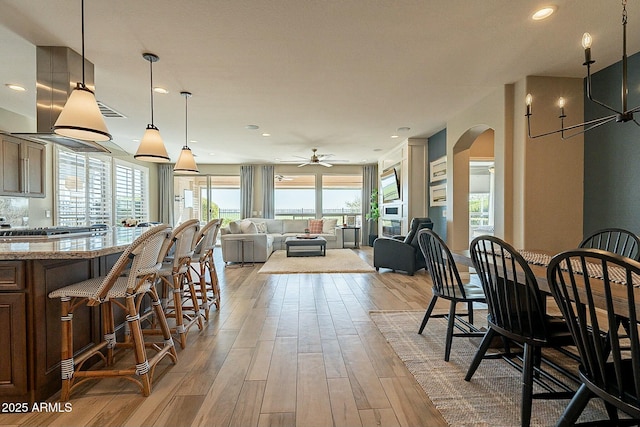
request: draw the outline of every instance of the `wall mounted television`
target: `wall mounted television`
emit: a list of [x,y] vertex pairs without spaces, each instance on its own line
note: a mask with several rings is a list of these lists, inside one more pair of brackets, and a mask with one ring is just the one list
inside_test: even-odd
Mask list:
[[395,167],[390,169],[382,173],[380,178],[381,182],[381,186],[380,191],[382,195],[382,202],[387,203],[401,199],[400,198],[400,185]]

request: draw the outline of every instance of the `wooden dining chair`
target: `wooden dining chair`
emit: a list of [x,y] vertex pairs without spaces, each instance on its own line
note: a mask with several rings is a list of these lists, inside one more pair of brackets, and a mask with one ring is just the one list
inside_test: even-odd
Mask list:
[[[49,298],[61,298],[61,337],[62,341],[61,362],[61,374],[62,380],[61,401],[67,401],[73,389],[88,380],[112,377],[124,377],[140,387],[144,396],[150,395],[154,368],[161,359],[168,355],[175,364],[177,357],[175,348],[155,285],[156,276],[161,266],[161,251],[170,234],[170,228],[166,225],[159,225],[143,233],[128,246],[106,276],[93,278],[58,289],[49,293]],[[73,329],[73,311],[83,305],[100,307],[104,337],[102,341],[74,356]],[[145,294],[151,297],[152,307],[164,339],[164,342],[145,342],[140,323],[140,303]],[[114,368],[114,352],[116,348],[133,348],[135,357],[135,366],[126,368]],[[120,307],[126,315],[128,335],[122,341],[117,341],[115,331],[113,305]],[[95,361],[94,355],[104,362],[105,368],[101,370],[90,365],[87,370],[85,364]],[[156,353],[150,359],[146,349],[153,349]]]
[[[494,236],[480,236],[472,240],[470,247],[472,261],[483,287],[488,307],[488,330],[481,343],[465,376],[465,381],[470,381],[485,355],[494,337],[501,336],[522,346],[523,350],[522,373],[521,426],[529,426],[531,417],[532,403],[533,398],[569,398],[568,392],[533,394],[534,367],[539,367],[542,347],[559,347],[573,345],[573,340],[566,324],[562,318],[547,316],[544,296],[541,293],[534,275],[526,261],[511,245]],[[515,356],[509,351],[502,356],[511,357]]]
[[[591,398],[596,397],[603,399],[612,425],[637,425],[640,421],[640,343],[637,306],[638,302],[637,288],[640,284],[640,262],[605,251],[596,249],[575,249],[558,254],[550,262],[547,272],[551,292],[567,322],[580,356],[579,374],[582,384],[566,408],[556,426],[573,426]],[[637,325],[629,329],[629,333],[619,334],[619,317],[627,318],[630,325]],[[628,415],[633,419],[619,419],[616,408]],[[606,307],[605,311],[595,308],[594,301],[604,298],[597,307]]]
[[[220,310],[220,291],[219,282],[214,261],[214,251],[218,233],[222,223],[222,219],[213,219],[204,226],[196,236],[196,243],[194,252],[191,258],[190,269],[188,273],[188,280],[195,283],[192,273],[197,276],[199,304],[204,313],[205,320],[209,321],[209,313],[212,306]],[[209,281],[207,281],[207,272],[209,276]]]
[[[203,318],[200,308],[194,283],[188,279],[190,264],[195,248],[197,234],[200,228],[198,219],[191,219],[173,228],[168,244],[163,248],[164,254],[164,261],[157,274],[163,289],[163,294],[167,297],[163,305],[166,318],[175,320],[175,326],[171,326],[171,331],[177,334],[182,348],[186,347],[187,334],[194,323],[201,331],[203,327]],[[153,324],[143,331],[148,334],[156,334],[162,332]]]
[[604,250],[610,252],[639,261],[640,261],[640,237],[630,231],[620,228],[606,228],[597,231],[584,238],[577,247],[581,248],[591,248]]
[[[449,361],[453,337],[483,337],[485,333],[478,330],[473,324],[473,304],[486,302],[482,286],[476,275],[470,275],[470,280],[466,282],[462,281],[456,265],[446,244],[436,233],[429,229],[421,229],[418,235],[418,241],[420,249],[424,255],[433,286],[431,299],[419,329],[418,333],[421,334],[430,318],[447,318],[448,322],[445,343],[445,351],[444,360]],[[431,314],[439,297],[450,302],[448,314]],[[466,313],[456,313],[456,307],[458,303],[464,303],[468,306]],[[460,333],[454,333],[454,329],[459,329]]]

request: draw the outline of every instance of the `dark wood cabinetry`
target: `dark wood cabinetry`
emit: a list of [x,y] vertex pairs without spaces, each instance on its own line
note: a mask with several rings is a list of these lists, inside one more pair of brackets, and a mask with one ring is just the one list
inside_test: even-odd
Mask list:
[[45,197],[45,167],[46,155],[45,146],[36,142],[28,141],[5,134],[0,134],[0,164],[2,168],[0,172],[0,196],[7,196],[38,197]]
[[[64,286],[106,273],[118,259],[119,253],[83,259],[0,261],[0,346],[0,402],[42,402],[60,390],[60,300],[48,298],[48,293]],[[74,311],[74,341],[76,353],[100,340],[99,308],[85,308]]]

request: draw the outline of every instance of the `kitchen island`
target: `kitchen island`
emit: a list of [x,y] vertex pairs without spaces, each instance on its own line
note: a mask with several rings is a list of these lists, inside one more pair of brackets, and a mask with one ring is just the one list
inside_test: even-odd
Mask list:
[[[106,231],[66,235],[62,237],[18,237],[0,238],[0,402],[42,402],[60,390],[60,300],[47,298],[50,292],[73,283],[106,274],[129,244],[148,228],[135,228],[115,227]],[[99,307],[84,307],[74,312],[74,350],[77,352],[101,340]],[[120,313],[116,313],[116,324],[122,325],[125,319]]]

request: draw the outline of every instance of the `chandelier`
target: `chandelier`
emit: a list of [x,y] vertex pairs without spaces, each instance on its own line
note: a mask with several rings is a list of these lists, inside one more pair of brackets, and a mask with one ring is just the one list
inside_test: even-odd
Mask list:
[[[568,139],[577,135],[582,134],[590,130],[614,121],[620,123],[632,121],[640,127],[640,123],[634,118],[634,113],[640,112],[640,106],[629,109],[627,100],[628,94],[627,59],[626,47],[627,47],[626,27],[627,23],[627,13],[626,8],[627,0],[622,0],[623,53],[622,62],[621,109],[614,108],[592,97],[592,85],[590,67],[596,61],[591,59],[591,50],[592,38],[589,33],[584,33],[582,40],[582,45],[584,49],[585,61],[583,64],[587,68],[586,85],[586,95],[589,100],[609,110],[612,114],[578,124],[565,127],[564,122],[566,116],[564,112],[565,103],[565,99],[560,97],[557,104],[560,112],[559,116],[561,127],[557,130],[536,135],[531,135],[532,97],[531,93],[526,95],[526,112],[528,136],[532,139],[559,133],[561,134],[562,139]],[[568,135],[565,132],[576,130]]]

